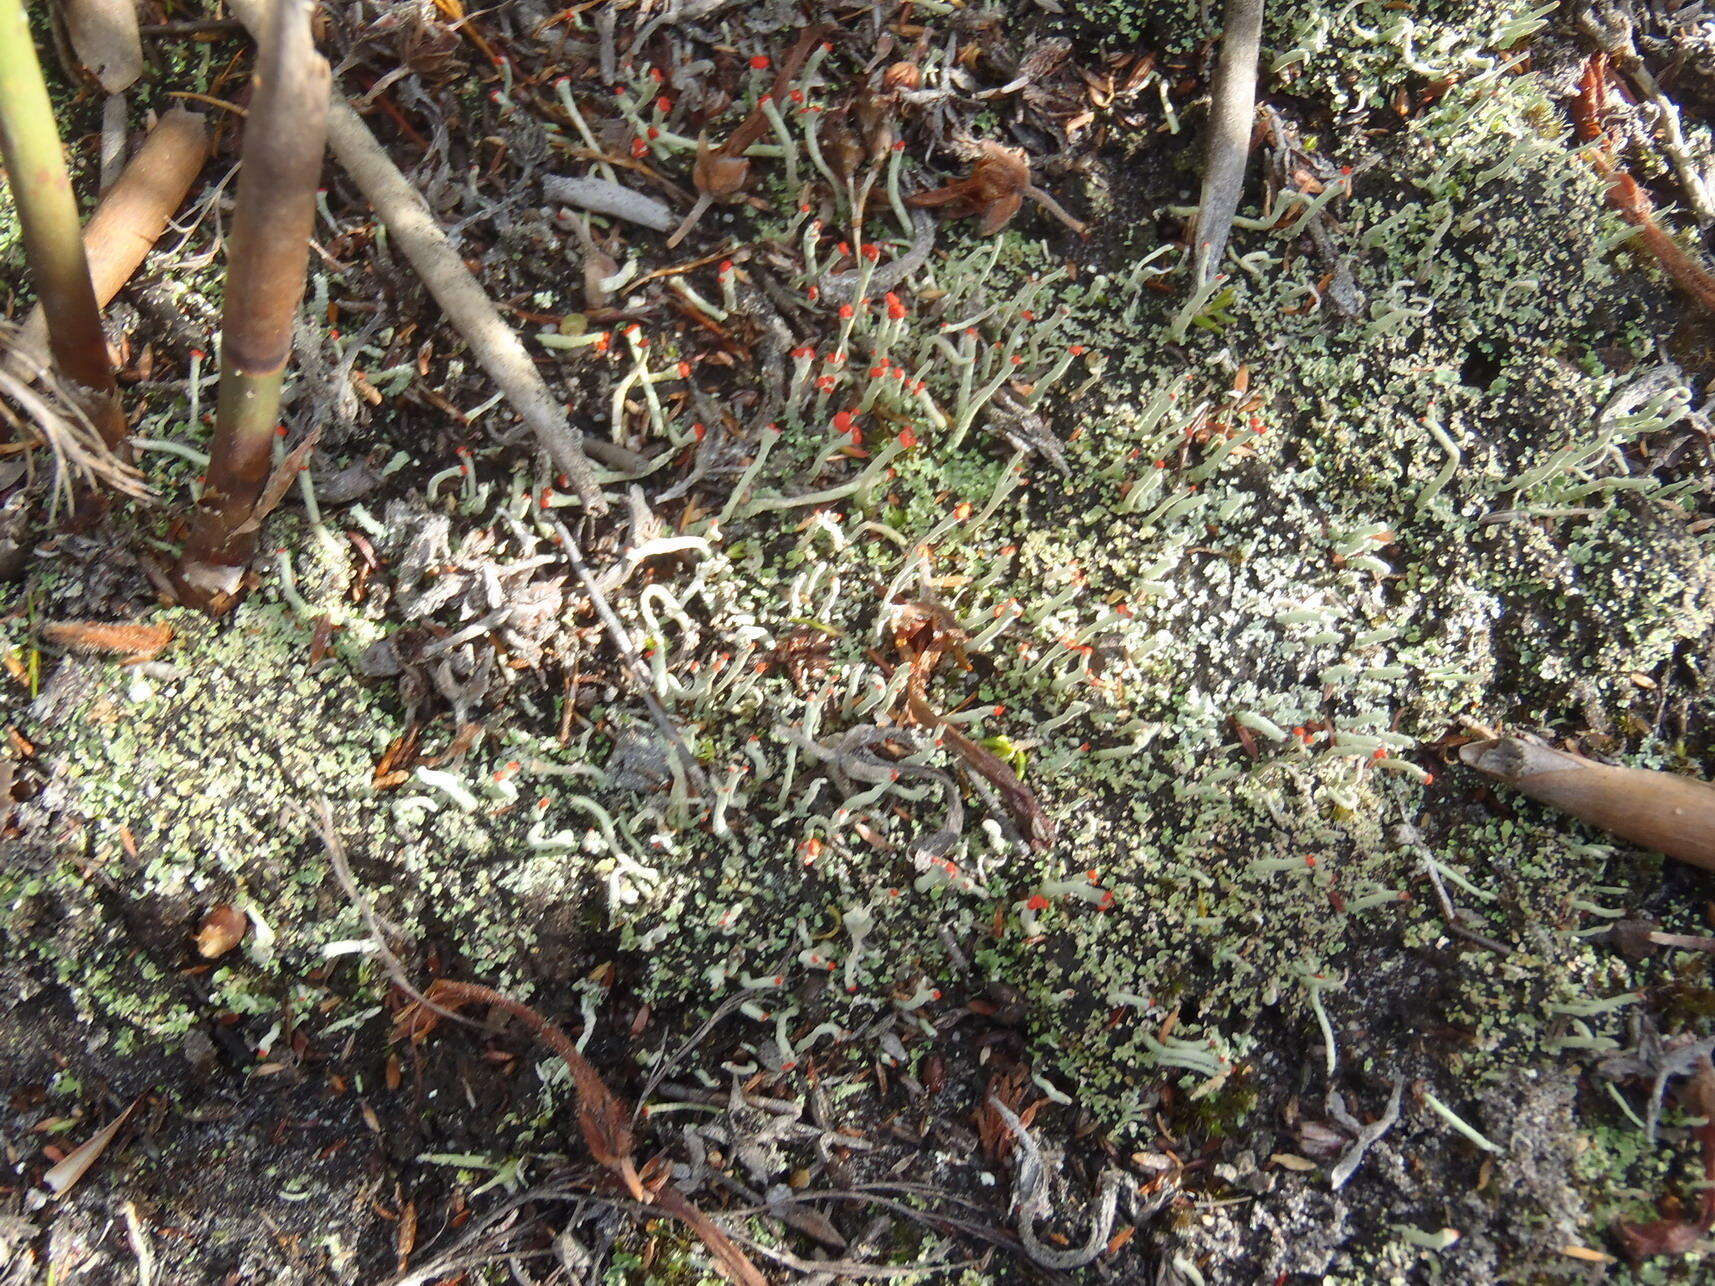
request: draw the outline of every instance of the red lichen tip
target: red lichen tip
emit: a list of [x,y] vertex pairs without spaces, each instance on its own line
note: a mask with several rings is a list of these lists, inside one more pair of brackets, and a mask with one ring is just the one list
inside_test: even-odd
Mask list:
[[1033,912],[1039,912],[1048,908],[1049,900],[1043,895],[1039,893],[1031,896],[1026,903],[1027,909]]
[[759,71],[766,70],[770,65],[770,59],[767,55],[759,54],[750,58],[749,65],[752,70]]

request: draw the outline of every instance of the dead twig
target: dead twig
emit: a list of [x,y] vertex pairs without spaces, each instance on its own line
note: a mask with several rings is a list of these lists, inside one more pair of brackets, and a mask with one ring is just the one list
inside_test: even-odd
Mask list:
[[436,1004],[417,989],[389,943],[388,933],[398,931],[383,921],[367,895],[359,887],[351,870],[345,848],[334,827],[330,806],[325,798],[316,800],[307,813],[291,802],[287,806],[304,816],[323,844],[336,877],[347,898],[358,911],[373,942],[376,956],[380,960],[392,983],[418,1006],[467,1026],[480,1029],[480,1025]]
[[[593,1158],[619,1180],[626,1191],[636,1202],[678,1218],[700,1238],[723,1274],[741,1286],[767,1286],[766,1280],[733,1241],[693,1203],[662,1177],[653,1188],[646,1186],[635,1165],[631,1114],[561,1028],[530,1006],[483,985],[438,978],[429,988],[429,1000],[453,1005],[486,1004],[516,1018],[528,1028],[532,1037],[550,1049],[566,1065],[577,1091],[580,1129]],[[429,1027],[410,1020],[401,1025],[415,1036]]]
[[1634,179],[1615,160],[1599,115],[1606,106],[1607,56],[1598,52],[1587,61],[1578,92],[1572,100],[1572,113],[1579,138],[1598,145],[1589,157],[1595,172],[1608,182],[1607,200],[1624,218],[1638,227],[1637,241],[1687,295],[1709,312],[1715,312],[1715,276],[1676,242],[1656,221],[1651,203]]
[[583,558],[576,541],[563,523],[555,518],[553,525],[561,545],[591,600],[605,629],[621,656],[654,723],[678,755],[686,775],[702,797],[709,797],[710,789],[702,768],[674,722],[655,697],[647,668],[631,642],[630,637],[609,604]]

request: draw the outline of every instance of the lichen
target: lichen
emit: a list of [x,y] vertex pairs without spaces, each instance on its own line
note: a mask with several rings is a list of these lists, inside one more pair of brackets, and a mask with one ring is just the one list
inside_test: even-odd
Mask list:
[[[1673,983],[1690,1027],[1708,996],[1666,960],[1625,962],[1595,932],[1653,897],[1660,869],[1526,803],[1500,817],[1461,805],[1434,750],[1460,721],[1599,727],[1639,763],[1683,760],[1638,717],[1679,656],[1710,638],[1715,588],[1694,486],[1637,468],[1632,448],[1675,424],[1690,398],[1682,375],[1651,351],[1671,312],[1664,285],[1630,255],[1542,80],[1503,63],[1538,11],[1500,4],[1403,10],[1288,6],[1270,19],[1275,58],[1338,107],[1385,107],[1404,78],[1452,68],[1467,79],[1422,102],[1377,158],[1352,153],[1332,229],[1363,308],[1343,318],[1284,208],[1237,232],[1227,281],[1194,314],[1149,284],[1166,269],[1157,249],[1068,272],[1030,230],[981,241],[948,229],[898,317],[845,317],[854,345],[886,342],[908,376],[854,418],[862,378],[830,373],[824,396],[808,380],[744,454],[712,511],[700,504],[609,588],[655,694],[694,748],[715,797],[699,805],[624,673],[609,670],[575,717],[521,683],[493,733],[466,756],[380,790],[374,766],[409,723],[392,696],[354,677],[357,655],[396,626],[383,590],[353,605],[349,559],[295,519],[273,529],[296,575],[293,604],[278,570],[227,625],[166,611],[179,643],[150,671],[67,660],[31,718],[76,835],[0,874],[7,954],[45,965],[93,1020],[152,1039],[181,1034],[199,1011],[263,1016],[285,996],[302,1013],[335,998],[323,956],[366,933],[300,814],[286,805],[327,797],[362,882],[390,920],[447,943],[471,976],[526,992],[545,979],[562,1005],[580,946],[612,932],[661,1021],[688,1028],[725,995],[743,994],[735,1068],[792,1076],[803,1058],[890,1014],[897,1044],[857,1052],[917,1061],[938,1017],[990,979],[1023,995],[1038,1077],[1123,1142],[1139,1142],[1162,1110],[1200,1138],[1241,1136],[1287,1053],[1380,1083],[1421,1076],[1476,1132],[1508,1140],[1507,1092],[1527,1082],[1560,1162],[1568,1120],[1593,1139],[1573,1180],[1518,1199],[1541,1225],[1513,1258],[1542,1257],[1585,1224],[1635,1210],[1673,1171],[1602,1104],[1589,1108],[1537,1071],[1619,1048],[1635,993]],[[895,615],[919,599],[942,603],[964,628],[969,669],[947,660],[928,683],[931,703],[1020,768],[1059,836],[1033,851],[952,748],[909,719]],[[535,477],[486,478],[452,466],[427,498],[459,541],[481,532],[507,560],[561,559]],[[187,931],[198,906],[237,898],[272,929],[190,989],[171,981],[183,940],[134,956],[107,894],[114,890]],[[1358,1249],[1326,1246],[1329,1280],[1376,1280],[1440,1253],[1395,1230]],[[6,617],[0,648],[33,649],[28,617],[75,590],[41,577]],[[1463,954],[1428,879],[1432,869],[1505,958]],[[869,781],[842,736],[888,727],[897,774]],[[1107,4],[1083,13],[1129,37],[1187,7]],[[680,359],[616,341],[614,370],[640,372],[638,402]],[[1420,1102],[1404,1130],[1435,1154],[1467,1144]],[[979,403],[985,388],[1058,429],[1065,467],[1022,417]],[[1513,1272],[1504,1252],[1474,1238],[1447,1261]],[[694,450],[693,425],[654,404],[650,432]],[[315,616],[340,630],[330,658],[307,668]],[[164,490],[184,483],[183,463],[153,461]],[[1289,1217],[1341,1219],[1304,1194]],[[1396,1210],[1426,1237],[1443,1214]],[[567,633],[591,624],[569,597]]]

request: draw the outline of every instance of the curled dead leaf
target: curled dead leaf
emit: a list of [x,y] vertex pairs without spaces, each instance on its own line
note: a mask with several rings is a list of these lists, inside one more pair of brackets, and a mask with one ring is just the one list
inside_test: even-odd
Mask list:
[[203,918],[196,936],[196,945],[199,955],[205,959],[215,959],[227,953],[240,943],[248,930],[248,918],[245,913],[230,905],[222,903],[212,907]]
[[1006,227],[1021,208],[1025,196],[1031,198],[1081,236],[1088,235],[1087,225],[1069,215],[1055,200],[1032,183],[1029,159],[1022,148],[1010,148],[987,139],[974,143],[975,159],[968,176],[908,198],[908,204],[925,208],[940,208],[951,218],[980,216],[979,233],[992,236]]
[[65,0],[64,13],[67,36],[78,59],[109,94],[121,93],[142,75],[143,60],[136,4],[131,0]]

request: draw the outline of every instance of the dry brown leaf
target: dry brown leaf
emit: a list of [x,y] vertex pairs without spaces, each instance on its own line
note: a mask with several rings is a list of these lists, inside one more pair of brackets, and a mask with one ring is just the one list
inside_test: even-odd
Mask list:
[[42,1182],[58,1197],[62,1197],[79,1182],[105,1151],[142,1100],[140,1095],[113,1121],[68,1154],[43,1175]]
[[977,230],[983,235],[994,235],[1006,227],[1017,213],[1027,195],[1082,237],[1088,233],[1087,225],[1069,215],[1053,198],[1032,183],[1029,159],[1022,148],[1010,148],[990,140],[978,140],[974,145],[976,155],[970,174],[939,188],[909,196],[907,204],[925,208],[940,208],[951,218],[982,216]]
[[282,459],[269,476],[249,518],[233,530],[235,536],[258,530],[264,518],[277,507],[302,470],[321,435],[322,425],[318,424],[309,432],[301,443]]
[[73,652],[88,654],[120,655],[132,659],[149,659],[159,654],[173,641],[174,633],[170,625],[131,625],[114,623],[69,621],[45,623],[40,631],[44,640]]

